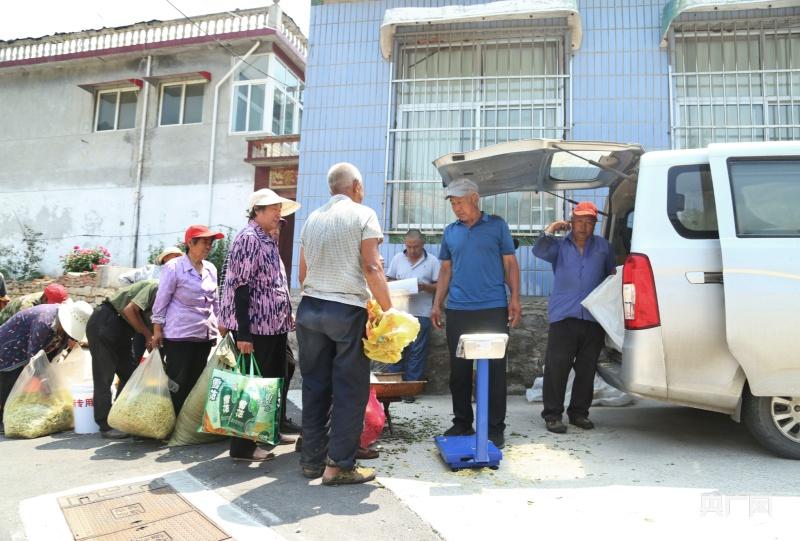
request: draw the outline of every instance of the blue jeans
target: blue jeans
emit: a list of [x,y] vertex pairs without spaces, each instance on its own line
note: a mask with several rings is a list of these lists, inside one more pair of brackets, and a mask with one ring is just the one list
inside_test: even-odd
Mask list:
[[414,341],[406,347],[403,351],[401,360],[395,364],[387,364],[384,371],[389,373],[404,372],[403,379],[406,381],[419,381],[423,379],[427,359],[429,335],[432,324],[430,317],[424,317],[416,316],[420,324],[420,328],[419,333]]
[[299,354],[299,364],[302,377],[302,429],[303,441],[300,464],[314,469],[328,462],[345,469],[352,469],[355,464],[355,456],[363,429],[365,409],[369,396],[370,363],[363,352],[362,340],[367,319],[367,311],[360,307],[304,296],[297,309],[296,326]]

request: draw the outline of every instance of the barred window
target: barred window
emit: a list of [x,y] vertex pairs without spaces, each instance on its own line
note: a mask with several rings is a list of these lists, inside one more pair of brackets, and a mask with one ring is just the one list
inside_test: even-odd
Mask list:
[[[389,131],[389,162],[387,188],[391,230],[404,232],[408,227],[437,232],[454,219],[444,198],[440,178],[432,163],[434,158],[450,152],[460,152],[511,140],[535,138],[566,139],[568,134],[566,105],[569,80],[565,47],[565,30],[551,27],[549,33],[534,37],[530,29],[516,38],[512,32],[459,39],[453,36],[443,42],[441,34],[430,40],[416,38],[399,42],[395,77],[392,81],[394,122]],[[557,206],[554,198],[547,194],[520,192],[482,198],[482,206],[485,211],[503,216],[514,233],[532,233],[555,219]]]
[[675,148],[703,147],[712,142],[726,142],[800,139],[800,28],[798,22],[779,17],[761,20],[684,23],[676,27],[671,51],[673,100],[671,105],[673,113],[672,144]]

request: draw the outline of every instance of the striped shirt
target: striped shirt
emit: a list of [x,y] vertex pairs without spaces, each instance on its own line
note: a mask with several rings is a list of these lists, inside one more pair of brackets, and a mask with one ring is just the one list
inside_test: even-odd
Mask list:
[[307,266],[306,278],[303,284],[303,295],[360,307],[364,307],[371,296],[363,273],[360,250],[362,241],[369,239],[383,239],[383,234],[375,211],[368,207],[354,202],[347,195],[337,194],[324,205],[310,214],[302,230],[300,238]]
[[283,270],[277,243],[252,219],[233,241],[226,262],[226,272],[220,311],[220,323],[228,329],[237,330],[238,324],[236,319],[234,299],[236,288],[247,285],[250,291],[249,306],[250,333],[257,335],[275,335],[289,332],[294,329],[289,292],[285,271]]

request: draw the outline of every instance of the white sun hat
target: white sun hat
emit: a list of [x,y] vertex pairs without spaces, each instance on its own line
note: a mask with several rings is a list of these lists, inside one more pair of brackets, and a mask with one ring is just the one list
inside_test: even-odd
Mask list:
[[298,210],[301,206],[298,202],[282,197],[270,189],[264,188],[254,192],[251,196],[248,207],[248,214],[254,207],[261,206],[267,206],[275,204],[281,204],[281,216],[287,216],[292,214]]
[[88,321],[93,312],[91,305],[84,301],[78,301],[74,302],[67,302],[60,305],[58,311],[58,319],[63,329],[69,337],[79,342],[84,340],[86,327]]

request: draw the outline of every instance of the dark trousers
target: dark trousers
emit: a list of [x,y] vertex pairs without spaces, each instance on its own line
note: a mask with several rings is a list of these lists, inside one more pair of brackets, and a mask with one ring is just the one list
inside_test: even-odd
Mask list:
[[176,391],[171,393],[172,402],[177,416],[189,393],[201,375],[206,365],[214,341],[192,341],[170,340],[165,339],[162,352],[166,361],[166,375],[179,386]]
[[[277,335],[253,335],[252,338],[255,360],[262,376],[266,378],[284,378],[285,384],[286,372],[286,343],[287,337],[285,333]],[[251,457],[257,445],[253,440],[232,437],[230,444],[230,455],[238,457]]]
[[[446,335],[450,357],[450,376],[449,383],[452,399],[454,419],[452,423],[464,426],[472,426],[474,418],[472,405],[473,361],[456,357],[457,346],[461,335],[476,333],[508,333],[508,308],[495,308],[479,310],[446,310]],[[489,431],[504,431],[505,425],[507,388],[506,381],[506,358],[489,361]]]
[[560,419],[564,410],[565,393],[570,371],[574,368],[575,374],[572,389],[570,404],[567,411],[569,417],[588,416],[593,396],[593,385],[597,360],[604,343],[605,333],[601,325],[593,321],[570,318],[549,324],[549,331],[543,385],[543,404],[542,417],[546,419]]
[[0,423],[2,420],[2,414],[6,402],[13,387],[26,365],[23,365],[10,371],[0,372]]
[[298,308],[296,320],[302,387],[302,423],[303,441],[301,459],[301,465],[316,468],[327,462],[345,469],[355,467],[355,457],[363,427],[365,409],[369,394],[369,362],[363,352],[362,342],[367,316],[365,308],[303,296]]
[[288,392],[296,367],[296,362],[291,348],[287,344],[286,351],[286,377],[282,392],[282,401],[283,407],[281,411],[281,422],[285,421],[287,417],[287,400]]
[[87,323],[86,330],[92,361],[92,368],[94,391],[94,418],[102,432],[110,429],[107,420],[111,405],[111,388],[116,374],[119,378],[117,397],[137,366],[132,351],[132,341],[135,331],[116,311],[109,303],[103,303],[94,310]]

